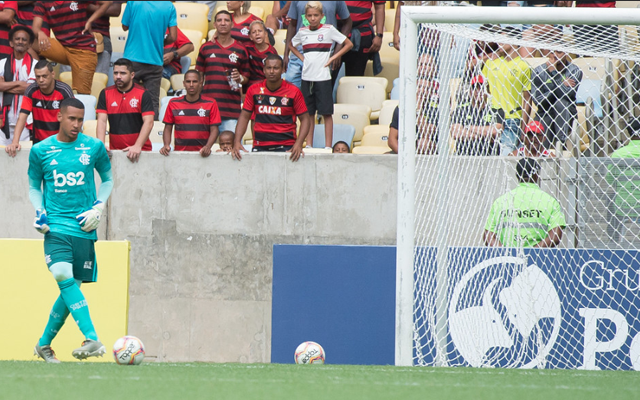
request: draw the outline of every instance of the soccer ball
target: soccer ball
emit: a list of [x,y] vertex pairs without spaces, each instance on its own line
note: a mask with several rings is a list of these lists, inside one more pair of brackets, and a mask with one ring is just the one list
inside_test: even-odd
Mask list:
[[116,341],[113,347],[113,354],[115,362],[120,365],[139,365],[143,360],[145,355],[144,346],[140,339],[134,336],[124,336]]
[[296,348],[294,357],[296,364],[324,364],[325,360],[325,353],[322,347],[318,343],[310,341],[302,343]]

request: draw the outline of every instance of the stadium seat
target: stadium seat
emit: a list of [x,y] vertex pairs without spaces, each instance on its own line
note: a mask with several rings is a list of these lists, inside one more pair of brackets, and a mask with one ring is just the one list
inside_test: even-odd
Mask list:
[[334,122],[334,129],[336,125],[343,124],[352,125],[355,129],[354,139],[354,144],[359,143],[363,135],[364,127],[370,125],[371,108],[369,106],[361,104],[342,104],[338,103],[334,105],[333,124]]
[[169,101],[175,96],[166,96],[161,98],[160,103],[159,116],[158,121],[163,121]]
[[325,136],[324,132],[325,126],[324,124],[317,124],[314,128],[313,147],[316,148],[332,147],[339,141],[344,141],[349,145],[349,149],[353,147],[353,140],[355,133],[355,129],[352,125],[334,124],[333,135],[331,146],[325,146]]
[[124,2],[121,7],[121,12],[119,16],[115,17],[110,17],[110,27],[121,27],[122,25],[122,17],[124,13],[126,6],[126,2]]
[[208,28],[209,24],[208,19],[208,15],[209,7],[204,4],[179,1],[174,3],[176,9],[176,13],[178,26],[181,30],[196,30],[201,32],[203,38],[208,32]]
[[82,133],[83,133],[88,136],[93,137],[97,137],[96,133],[97,127],[97,120],[93,119],[95,120],[85,120],[83,124],[83,126]]
[[202,32],[198,30],[188,29],[181,29],[182,33],[191,41],[194,46],[194,51],[193,51],[186,55],[191,58],[191,65],[195,65],[200,48],[203,42],[204,36]]
[[33,145],[33,142],[30,140],[26,140],[28,141],[22,141],[19,143],[21,147],[22,150],[29,149],[31,149]]
[[[249,8],[249,12],[255,16],[263,20],[264,20],[265,16],[265,11],[262,7],[253,5]],[[257,3],[259,2],[255,2],[254,4]]]
[[[381,60],[383,67],[383,71],[375,77],[382,77],[387,78],[388,82],[387,89],[386,88],[387,94],[391,92],[393,88],[393,81],[399,77],[399,64],[397,60],[389,59],[382,57]],[[373,65],[371,60],[369,60],[366,67],[365,72],[365,76],[373,76]]]
[[377,125],[371,125],[364,128],[364,134],[361,141],[360,146],[379,146],[387,148],[389,152],[391,150],[388,146],[388,142],[389,128],[385,126]]
[[105,89],[108,81],[108,77],[106,74],[100,73],[95,73],[94,78],[92,82],[91,93],[91,95],[97,98],[99,98],[99,96],[102,90]]
[[121,26],[114,26],[112,25],[110,29],[110,35],[112,43],[112,47],[113,53],[124,53],[126,41],[128,36],[128,31],[124,31]]
[[398,100],[387,100],[383,102],[382,107],[380,111],[378,123],[380,125],[388,126],[391,122],[395,108],[398,106],[399,102]]
[[549,59],[546,57],[528,57],[523,59],[530,67],[530,68],[534,69],[539,66],[546,63]]
[[58,78],[61,82],[65,83],[70,86],[72,86],[72,78],[71,71],[64,71],[59,74],[59,78]]
[[389,60],[394,60],[399,63],[399,56],[400,52],[393,46],[393,32],[384,32],[383,35],[381,48],[379,52],[381,58]]
[[171,84],[171,88],[172,87],[174,91],[177,91],[184,88],[184,74],[176,74],[172,75],[170,80]]
[[391,149],[387,147],[387,148],[380,146],[356,146],[358,147],[354,147],[352,153],[357,154],[367,154],[371,155],[378,154],[384,154],[390,151],[391,151]]
[[168,92],[171,88],[171,82],[167,79],[163,77],[161,80],[161,84],[160,87],[164,89],[164,90]]
[[247,130],[246,130],[242,140],[244,145],[252,145],[253,141],[253,136],[251,128],[251,124],[250,122],[247,126]]
[[285,42],[286,36],[286,29],[279,29],[274,36],[275,42],[274,47],[278,53],[281,57],[284,53],[286,46]]
[[161,100],[163,98],[168,96],[167,91],[165,89],[161,88],[160,87],[159,96],[159,100]]
[[214,33],[215,35],[216,29],[212,29],[208,32],[207,36],[207,40],[210,41],[212,40]]
[[159,121],[154,121],[154,125],[151,131],[149,138],[152,143],[158,143],[163,144],[164,123],[163,123]]
[[386,91],[385,89],[387,85],[384,79],[380,79],[375,77],[342,77],[339,82],[337,94],[337,103],[350,104],[361,104],[369,106],[372,111],[370,118],[374,120],[378,119],[379,113],[383,103],[386,99]]
[[393,32],[394,28],[396,9],[386,9],[385,12],[385,21],[384,28],[385,32]]
[[[332,149],[322,148],[313,148],[305,147],[303,150],[305,154],[330,154],[332,153]],[[314,141],[315,143],[315,138]]]
[[85,107],[85,113],[84,120],[87,121],[96,119],[96,110],[97,100],[94,96],[78,94],[74,96],[83,103]]
[[[272,14],[273,6],[273,1],[254,1],[252,3],[249,11],[253,14],[260,17],[261,19],[265,20],[268,15]],[[262,16],[260,16],[254,12],[254,8],[261,8],[262,10]],[[256,9],[255,11],[258,12]]]

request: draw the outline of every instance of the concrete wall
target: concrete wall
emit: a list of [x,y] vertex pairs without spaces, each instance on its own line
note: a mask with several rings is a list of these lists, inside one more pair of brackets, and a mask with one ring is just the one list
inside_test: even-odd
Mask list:
[[[131,164],[122,153],[114,152],[112,162],[115,184],[100,238],[131,241],[131,266],[129,332],[143,338],[149,355],[163,361],[215,361],[266,362],[270,361],[272,256],[273,244],[357,244],[386,245],[395,244],[396,226],[396,156],[308,155],[294,164],[283,154],[248,154],[239,163],[227,155],[215,154],[205,160],[194,154],[172,153],[169,157],[144,153],[140,163]],[[27,180],[28,152],[24,150],[14,159],[0,154],[0,237],[41,238],[31,226],[33,211],[29,201]]]

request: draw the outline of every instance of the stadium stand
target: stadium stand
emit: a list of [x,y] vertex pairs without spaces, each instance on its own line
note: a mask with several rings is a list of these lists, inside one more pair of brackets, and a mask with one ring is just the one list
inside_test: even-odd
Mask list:
[[372,111],[369,119],[374,120],[378,119],[379,113],[383,103],[386,99],[386,89],[388,82],[385,78],[371,77],[342,77],[339,82],[337,94],[337,103],[348,104],[361,104],[369,106]]
[[391,122],[395,108],[398,106],[399,102],[398,100],[385,100],[382,105],[379,116],[378,123],[380,125],[388,126]]
[[364,132],[364,127],[370,125],[371,108],[369,106],[361,104],[344,104],[338,103],[334,105],[334,112],[333,116],[334,130],[336,125],[343,124],[351,125],[355,128],[354,142],[359,144]]
[[331,147],[339,141],[343,141],[347,143],[351,149],[353,146],[353,140],[355,133],[355,128],[351,125],[344,125],[342,124],[334,125],[333,136],[333,142],[330,147],[325,144],[325,138],[324,131],[325,133],[325,128],[324,124],[317,124],[314,128],[313,148],[320,148]]
[[[182,2],[174,2],[174,7],[175,5],[178,26],[183,32],[186,30],[195,30],[201,32],[203,38],[208,32],[208,22],[207,17],[209,8],[206,4],[186,2],[180,1]],[[196,43],[194,41],[194,46],[198,47]]]
[[96,97],[90,95],[86,95],[78,94],[74,96],[83,103],[85,107],[85,111],[84,120],[87,121],[96,120],[96,109],[97,101]]

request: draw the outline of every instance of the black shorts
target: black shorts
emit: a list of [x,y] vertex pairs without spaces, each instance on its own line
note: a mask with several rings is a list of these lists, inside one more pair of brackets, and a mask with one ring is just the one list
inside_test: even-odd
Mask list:
[[320,115],[332,115],[334,111],[333,92],[333,86],[331,80],[321,81],[308,81],[302,80],[301,85],[301,90],[303,94],[306,105],[308,109],[308,113],[313,116],[317,113]]
[[280,145],[276,145],[272,146],[255,146],[252,148],[252,152],[284,152],[288,151],[293,147],[292,145],[288,146]]
[[61,262],[66,262],[72,264],[74,278],[83,282],[96,282],[97,278],[97,263],[95,255],[94,240],[72,236],[65,234],[49,232],[45,235],[44,242],[44,250],[46,263],[49,268],[54,264]]

